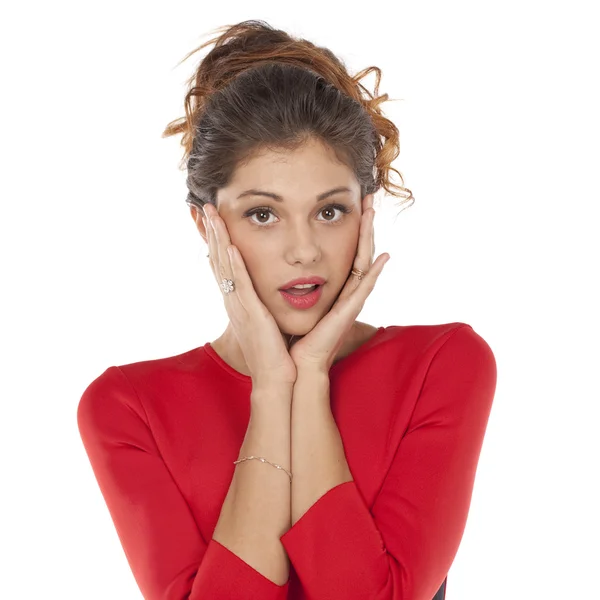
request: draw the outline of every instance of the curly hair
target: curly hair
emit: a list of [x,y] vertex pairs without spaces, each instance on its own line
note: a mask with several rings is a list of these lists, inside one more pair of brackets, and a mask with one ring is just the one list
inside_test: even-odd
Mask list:
[[[182,133],[183,156],[179,169],[187,168],[188,205],[200,208],[208,201],[216,206],[217,191],[228,184],[236,167],[247,162],[262,150],[295,150],[309,139],[321,140],[331,148],[339,160],[353,171],[361,187],[361,198],[383,187],[390,195],[403,199],[400,205],[414,200],[411,191],[390,181],[390,172],[395,171],[404,184],[402,174],[390,166],[399,154],[399,131],[392,121],[383,116],[380,104],[389,99],[387,94],[377,95],[382,71],[374,66],[364,69],[354,76],[349,75],[344,63],[328,49],[294,37],[260,20],[250,20],[215,30],[222,33],[186,55],[178,65],[209,44],[216,43],[187,82],[188,90],[185,97],[185,116],[169,123],[162,134],[162,138]],[[359,81],[373,70],[376,74],[375,95],[371,94]]]

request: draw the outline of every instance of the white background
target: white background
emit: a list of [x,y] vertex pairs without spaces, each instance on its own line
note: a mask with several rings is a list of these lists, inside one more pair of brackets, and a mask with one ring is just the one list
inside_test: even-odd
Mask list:
[[[481,457],[466,531],[449,575],[446,600],[510,600],[599,598],[598,373],[599,144],[598,27],[594,2],[382,2],[345,7],[321,2],[112,2],[15,2],[1,14],[1,174],[0,234],[3,288],[1,317],[2,363],[0,439],[2,446],[1,541],[3,557],[0,596],[11,600],[40,598],[141,599],[84,451],[76,425],[76,406],[85,387],[109,366],[174,355],[219,337],[227,323],[220,293],[205,257],[207,251],[185,206],[185,172],[176,168],[182,154],[179,136],[161,139],[165,125],[183,114],[184,83],[203,53],[175,66],[215,28],[255,17],[331,49],[355,72],[373,64],[383,69],[380,90],[398,101],[383,103],[383,110],[400,128],[401,153],[395,164],[417,201],[395,219],[397,199],[378,193],[375,252],[392,254],[359,319],[377,325],[467,322],[492,346],[498,365],[498,386]],[[362,82],[373,91],[374,75]]]

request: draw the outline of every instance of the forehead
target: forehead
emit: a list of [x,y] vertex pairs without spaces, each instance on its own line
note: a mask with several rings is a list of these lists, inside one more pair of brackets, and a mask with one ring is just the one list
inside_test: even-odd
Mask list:
[[346,198],[355,198],[359,200],[360,186],[352,170],[338,159],[332,149],[318,143],[308,143],[295,150],[279,150],[267,149],[261,150],[237,167],[227,187],[218,191],[219,200],[233,206],[247,202],[256,196],[251,191],[265,191],[273,200],[299,202],[313,198],[317,200],[327,192],[345,189]]

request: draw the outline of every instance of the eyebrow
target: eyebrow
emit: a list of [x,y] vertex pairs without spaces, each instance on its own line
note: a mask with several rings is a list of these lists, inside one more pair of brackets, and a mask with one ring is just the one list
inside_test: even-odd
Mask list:
[[[283,197],[274,193],[269,192],[255,189],[250,189],[241,193],[237,198],[238,199],[247,196],[255,195],[258,196],[265,196],[273,199],[278,202],[282,202],[284,201]],[[343,192],[349,192],[353,191],[350,188],[341,186],[327,191],[320,194],[315,198],[317,203],[335,194]]]

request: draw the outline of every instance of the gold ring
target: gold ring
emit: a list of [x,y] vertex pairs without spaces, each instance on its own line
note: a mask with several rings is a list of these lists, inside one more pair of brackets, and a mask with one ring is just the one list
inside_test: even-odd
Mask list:
[[363,280],[362,279],[365,274],[365,272],[359,269],[355,268],[353,268],[351,273],[357,276],[359,280]]

